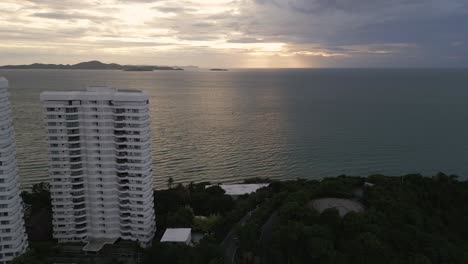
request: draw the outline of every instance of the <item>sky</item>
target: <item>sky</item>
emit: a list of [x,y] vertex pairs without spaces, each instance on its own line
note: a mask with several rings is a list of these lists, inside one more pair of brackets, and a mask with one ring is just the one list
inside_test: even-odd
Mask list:
[[0,0],[0,64],[58,63],[69,64],[92,60],[138,65],[165,65],[213,67],[280,68],[321,67],[468,67],[468,0],[463,0]]

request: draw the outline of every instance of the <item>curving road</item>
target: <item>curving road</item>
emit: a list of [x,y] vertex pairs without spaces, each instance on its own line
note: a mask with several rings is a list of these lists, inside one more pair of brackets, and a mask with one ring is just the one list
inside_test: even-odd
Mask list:
[[231,262],[229,263],[235,264],[236,262],[235,258],[238,247],[237,242],[237,236],[235,228],[238,225],[243,226],[246,222],[251,216],[256,209],[250,211],[233,227],[221,243],[220,245],[224,250],[226,258]]

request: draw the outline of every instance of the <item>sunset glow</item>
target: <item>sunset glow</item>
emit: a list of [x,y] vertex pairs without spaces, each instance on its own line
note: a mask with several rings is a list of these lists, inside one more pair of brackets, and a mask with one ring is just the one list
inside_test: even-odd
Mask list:
[[[355,6],[326,3],[321,0],[186,0],[182,1],[118,0],[3,0],[0,4],[0,47],[1,53],[0,64],[13,64],[38,62],[57,63],[73,63],[94,59],[112,62],[131,64],[180,65],[197,65],[203,67],[327,67],[347,65],[367,66],[372,65],[381,66],[387,63],[420,65],[428,61],[463,63],[467,60],[454,53],[465,48],[467,35],[459,34],[455,28],[447,32],[446,36],[436,42],[428,42],[431,36],[417,29],[423,23],[430,23],[435,16],[450,19],[461,17],[466,20],[466,2],[459,0],[450,0],[438,10],[438,14],[422,14],[425,5],[424,1],[404,2],[382,9],[386,4],[369,3],[363,7],[360,3]],[[408,21],[408,29],[417,33],[393,35],[391,29],[405,30],[397,25],[402,21]],[[451,47],[440,53],[433,53],[434,45]],[[385,36],[378,31],[380,26],[390,29]],[[408,53],[412,53],[413,61],[408,60]],[[406,12],[397,12],[403,8]],[[379,14],[368,11],[375,10]]]

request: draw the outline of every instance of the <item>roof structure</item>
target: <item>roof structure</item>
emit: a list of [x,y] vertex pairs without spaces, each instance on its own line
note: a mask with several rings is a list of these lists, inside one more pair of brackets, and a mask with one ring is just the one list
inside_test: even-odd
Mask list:
[[240,195],[249,194],[256,192],[258,189],[269,186],[269,184],[221,184],[220,187],[225,191],[227,195],[236,196]]
[[167,228],[163,236],[160,241],[163,242],[175,242],[186,243],[191,237],[191,228]]
[[101,250],[106,244],[114,244],[117,239],[118,238],[100,238],[98,239],[90,239],[88,240],[86,245],[83,249],[83,251],[92,252],[97,252]]

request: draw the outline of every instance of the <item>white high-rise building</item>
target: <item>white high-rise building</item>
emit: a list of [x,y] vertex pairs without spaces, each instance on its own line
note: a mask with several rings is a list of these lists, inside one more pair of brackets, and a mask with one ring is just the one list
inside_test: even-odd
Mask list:
[[17,256],[23,253],[27,250],[28,245],[23,216],[23,208],[22,201],[20,197],[20,186],[16,160],[16,146],[14,140],[14,135],[8,89],[8,81],[4,78],[0,76],[0,264],[8,264]]
[[153,201],[151,138],[148,95],[144,92],[136,90],[123,90],[99,86],[95,86],[82,91],[45,92],[41,94],[41,100],[45,109],[49,149],[49,168],[53,213],[53,236],[60,242],[87,242],[84,251],[98,251],[105,243],[113,243],[118,239],[137,241],[143,247],[150,246],[156,229]]

